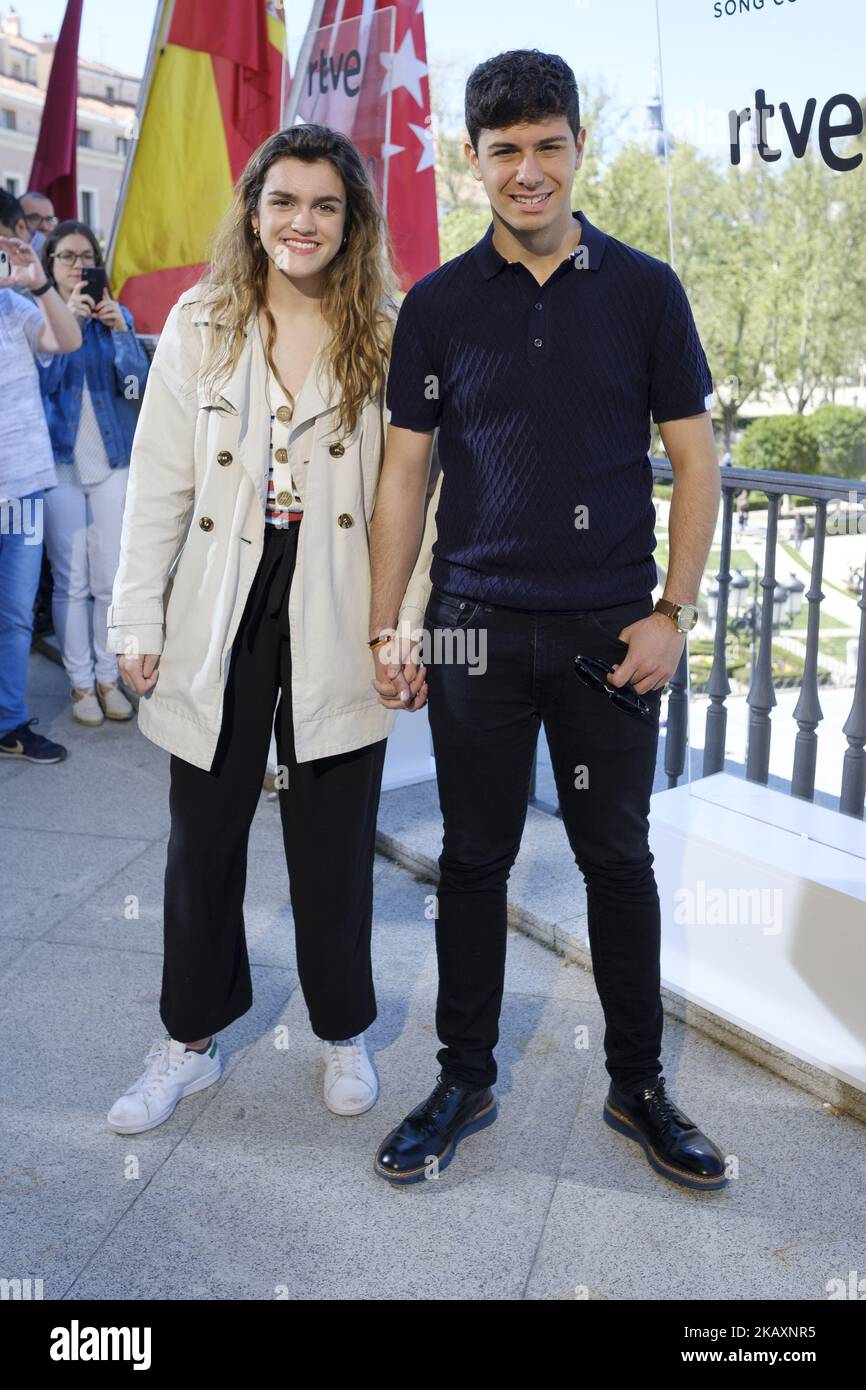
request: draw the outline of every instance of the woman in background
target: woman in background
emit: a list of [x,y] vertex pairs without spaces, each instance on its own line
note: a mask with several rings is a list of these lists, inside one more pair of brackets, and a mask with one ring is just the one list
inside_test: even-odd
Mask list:
[[117,566],[131,446],[149,364],[147,353],[136,337],[132,313],[105,293],[96,303],[81,272],[86,267],[104,267],[100,246],[92,230],[84,223],[69,220],[59,223],[47,238],[42,251],[43,268],[82,328],[82,347],[39,368],[40,382],[59,484],[45,494],[45,548],[53,573],[52,618],[64,666],[70,682],[73,717],[81,724],[96,726],[108,719],[128,720],[135,711],[118,684],[117,658],[107,649],[107,613]]

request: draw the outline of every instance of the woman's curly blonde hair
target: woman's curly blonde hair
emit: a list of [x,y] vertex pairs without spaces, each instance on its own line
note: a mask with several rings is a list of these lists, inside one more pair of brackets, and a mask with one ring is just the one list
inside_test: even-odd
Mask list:
[[339,404],[335,428],[351,433],[367,399],[378,397],[384,383],[397,307],[391,243],[387,225],[358,150],[345,134],[318,124],[306,124],[274,133],[253,153],[235,186],[232,204],[215,233],[210,267],[203,278],[211,325],[199,375],[212,391],[233,372],[243,348],[246,324],[263,308],[269,326],[265,349],[269,363],[280,380],[273,357],[277,326],[267,302],[269,258],[253,232],[252,215],[257,214],[268,170],[275,161],[289,156],[308,162],[328,160],[338,172],[345,187],[347,203],[345,228],[346,243],[327,266],[322,316],[333,334],[325,362],[331,388],[336,384]]

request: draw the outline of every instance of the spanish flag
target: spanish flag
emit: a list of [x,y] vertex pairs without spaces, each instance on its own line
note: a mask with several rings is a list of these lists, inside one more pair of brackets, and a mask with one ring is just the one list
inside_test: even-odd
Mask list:
[[195,283],[208,263],[210,238],[231,200],[233,187],[253,150],[281,125],[285,53],[285,25],[282,5],[271,0],[233,0],[229,5],[214,6],[211,0],[175,0],[158,8],[134,140],[108,250],[109,275],[114,295],[132,311],[139,333],[160,333],[170,309],[181,293]]

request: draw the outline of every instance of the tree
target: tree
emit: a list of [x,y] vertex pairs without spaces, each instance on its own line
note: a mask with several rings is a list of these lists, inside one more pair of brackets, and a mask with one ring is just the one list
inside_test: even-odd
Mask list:
[[862,274],[856,267],[861,256],[862,223],[858,228],[849,204],[839,198],[844,180],[857,180],[856,173],[842,175],[831,170],[809,149],[801,160],[791,160],[772,181],[771,214],[768,220],[764,248],[771,299],[770,333],[765,354],[770,379],[785,397],[790,409],[803,413],[821,386],[828,391],[837,380],[849,376],[862,358],[866,302],[862,294]]
[[856,407],[827,404],[816,409],[810,418],[815,431],[818,453],[818,471],[825,475],[866,481],[866,410]]
[[769,416],[755,420],[745,432],[735,451],[735,466],[744,468],[801,473],[818,473],[818,446],[813,417],[795,414],[780,416]]
[[765,356],[769,332],[769,300],[762,238],[768,218],[769,176],[764,167],[747,170],[729,168],[720,173],[711,162],[690,148],[681,146],[671,172],[677,268],[688,291],[713,377],[724,447],[730,450],[736,421],[749,401],[758,399],[766,380]]

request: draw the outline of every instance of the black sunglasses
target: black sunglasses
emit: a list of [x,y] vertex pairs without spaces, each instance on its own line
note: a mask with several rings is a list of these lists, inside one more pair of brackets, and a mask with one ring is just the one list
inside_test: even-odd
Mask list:
[[614,687],[605,678],[605,674],[613,671],[613,665],[601,659],[579,655],[574,660],[575,671],[582,682],[590,688],[602,691],[619,708],[634,716],[639,717],[650,712],[650,706],[634,689],[628,682],[623,687]]

